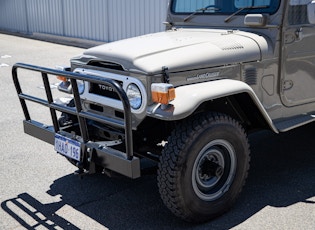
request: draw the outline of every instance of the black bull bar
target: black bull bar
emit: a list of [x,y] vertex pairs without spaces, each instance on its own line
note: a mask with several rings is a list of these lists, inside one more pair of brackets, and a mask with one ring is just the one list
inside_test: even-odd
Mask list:
[[[21,63],[16,63],[12,68],[12,76],[25,118],[23,122],[24,128],[24,132],[41,140],[54,145],[56,133],[75,140],[81,142],[81,162],[86,155],[91,167],[96,161],[106,168],[132,178],[136,178],[140,177],[140,160],[133,155],[132,124],[132,116],[129,101],[125,92],[122,88],[120,84],[113,80],[107,78],[80,74],[76,73],[52,69]],[[108,85],[114,89],[118,94],[123,106],[124,120],[121,121],[91,113],[87,111],[83,111],[77,82],[76,80]],[[88,139],[87,119],[102,123],[103,124],[125,129],[125,137],[124,139],[126,152],[122,152],[114,149],[107,146],[103,146]],[[72,87],[72,93],[74,98],[75,107],[70,107],[54,103],[52,94],[49,82],[48,75],[62,76],[69,79]],[[18,69],[24,69],[41,73],[42,78],[47,98],[46,100],[23,93],[21,87],[18,77]],[[31,119],[26,102],[27,100],[48,107],[51,115],[53,126],[48,126]],[[71,133],[61,130],[58,121],[56,111],[58,111],[74,115],[78,118],[81,136],[77,136]]]

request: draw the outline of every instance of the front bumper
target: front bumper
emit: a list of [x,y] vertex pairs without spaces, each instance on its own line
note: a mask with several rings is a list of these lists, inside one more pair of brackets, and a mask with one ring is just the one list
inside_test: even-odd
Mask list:
[[[81,144],[81,161],[78,165],[84,161],[88,159],[89,165],[97,164],[113,171],[132,178],[136,178],[140,177],[140,160],[133,155],[133,149],[131,111],[129,101],[124,91],[118,83],[111,79],[97,77],[45,68],[41,67],[18,63],[13,66],[12,71],[13,80],[16,88],[25,117],[24,124],[24,132],[41,140],[54,145],[55,132],[56,133],[80,142]],[[118,121],[91,113],[82,110],[82,106],[76,80],[87,81],[111,86],[118,94],[122,103],[124,116],[124,121]],[[125,135],[124,139],[126,152],[122,152],[105,145],[101,145],[95,142],[90,141],[87,126],[87,120],[91,120],[108,125],[114,126],[125,130]],[[48,78],[48,75],[63,76],[70,79],[75,103],[76,107],[69,107],[54,103]],[[46,100],[29,95],[23,93],[19,81],[17,71],[19,68],[31,71],[40,72],[42,77],[47,98]],[[48,107],[52,118],[53,125],[47,125],[31,119],[27,106],[26,101],[30,101]],[[67,113],[77,116],[80,130],[80,134],[70,133],[61,130],[57,118],[56,111]]]

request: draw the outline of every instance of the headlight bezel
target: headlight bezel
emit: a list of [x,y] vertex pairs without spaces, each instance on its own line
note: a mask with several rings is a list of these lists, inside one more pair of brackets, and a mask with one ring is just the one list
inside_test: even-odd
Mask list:
[[[137,117],[143,117],[146,112],[148,102],[148,98],[146,86],[146,78],[139,76],[140,77],[128,76],[122,75],[114,73],[90,69],[80,68],[75,68],[74,72],[81,74],[107,78],[115,81],[119,84],[127,95],[127,89],[130,84],[135,84],[141,92],[142,102],[139,108],[132,108],[130,105],[131,112]],[[119,110],[123,109],[122,103],[118,99],[110,98],[95,94],[89,92],[89,83],[87,80],[85,83],[85,89],[82,95],[82,98],[87,99],[85,100],[96,102],[102,105],[108,106]]]

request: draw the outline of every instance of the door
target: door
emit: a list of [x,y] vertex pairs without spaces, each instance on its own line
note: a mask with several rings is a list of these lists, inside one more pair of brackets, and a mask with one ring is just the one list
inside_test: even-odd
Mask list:
[[311,0],[288,0],[289,7],[286,21],[288,25],[284,31],[283,41],[284,47],[282,57],[282,71],[281,92],[283,103],[287,106],[293,106],[315,102],[315,26],[309,23],[307,12],[307,5]]

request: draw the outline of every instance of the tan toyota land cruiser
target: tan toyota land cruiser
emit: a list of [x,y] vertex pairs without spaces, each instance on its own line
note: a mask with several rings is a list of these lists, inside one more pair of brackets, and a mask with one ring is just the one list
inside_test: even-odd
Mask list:
[[[141,163],[147,159],[157,162],[157,181],[162,200],[175,215],[187,221],[199,222],[208,220],[225,212],[232,206],[242,189],[249,170],[250,154],[247,133],[268,128],[276,133],[283,132],[315,121],[315,0],[170,0],[165,31],[110,43],[86,50],[82,55],[71,60],[71,67],[56,70],[19,63],[12,68],[13,77],[25,117],[24,128],[26,133],[54,145],[55,151],[63,155],[78,168],[78,174],[92,173],[104,170],[118,173],[133,178],[141,177]],[[47,96],[42,99],[23,92],[19,72],[23,69],[38,74],[43,80]],[[51,125],[32,119],[28,107],[27,100],[48,107],[52,120]],[[59,90],[74,95],[66,106],[53,98],[50,85],[51,76],[61,79]]]

